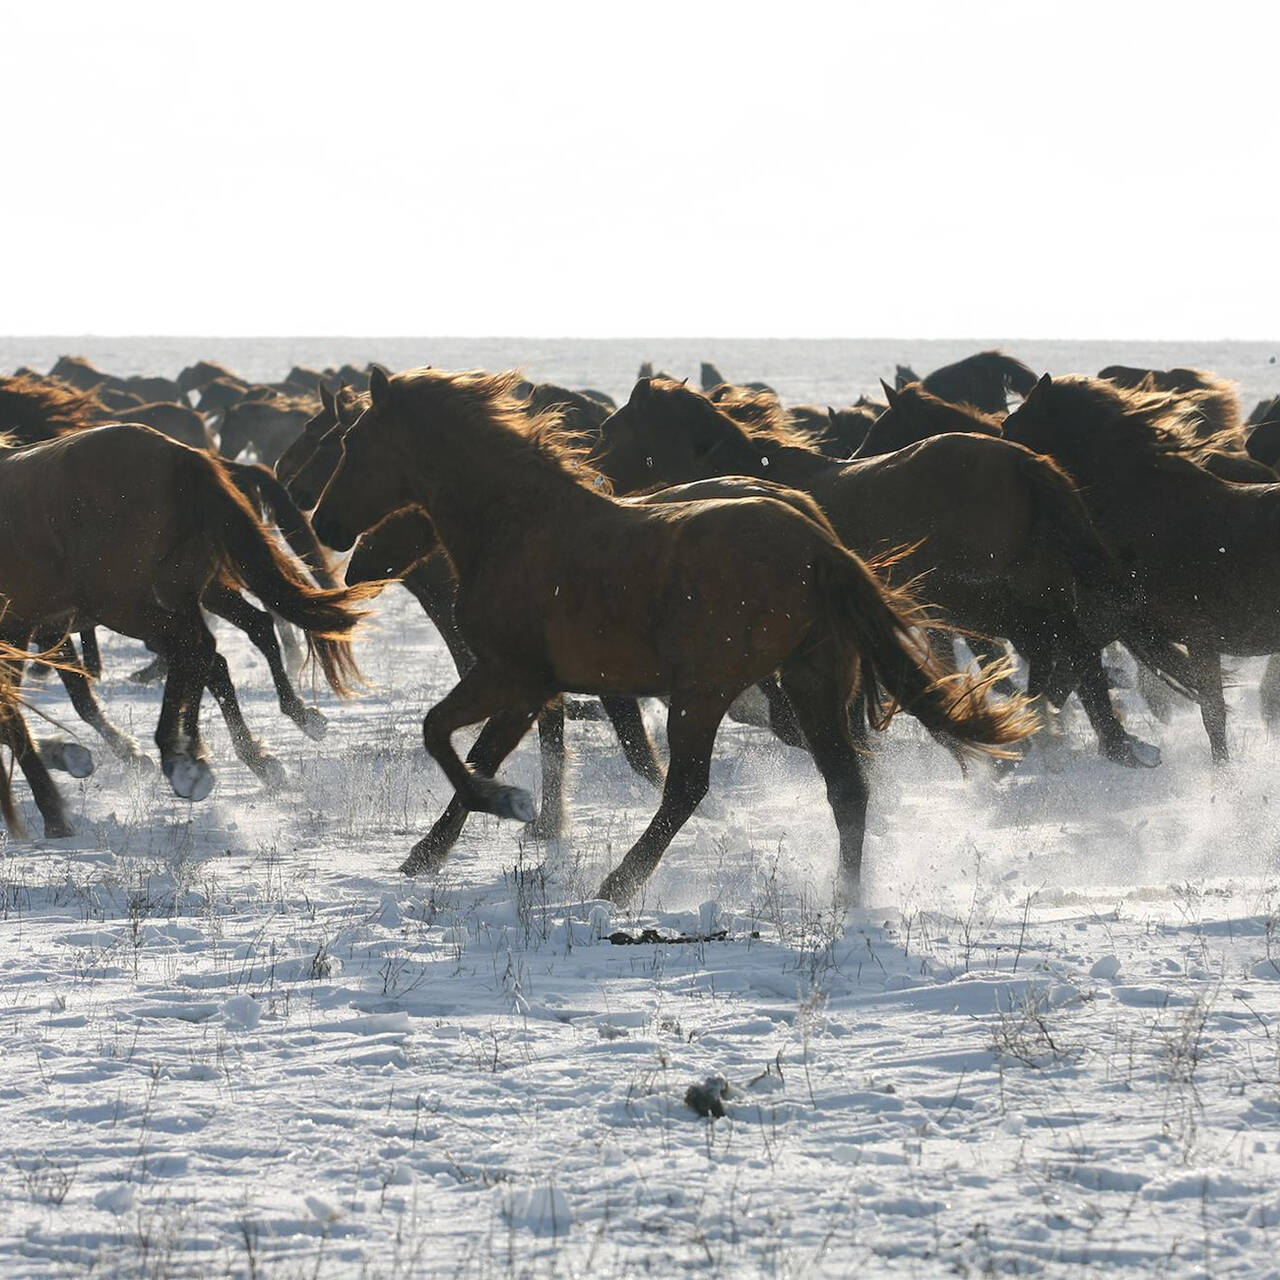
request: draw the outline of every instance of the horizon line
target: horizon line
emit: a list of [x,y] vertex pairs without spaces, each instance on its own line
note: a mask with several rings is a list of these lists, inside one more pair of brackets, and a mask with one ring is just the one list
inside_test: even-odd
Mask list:
[[567,334],[418,334],[406,333],[396,334],[296,332],[264,333],[164,333],[87,331],[75,333],[0,333],[0,341],[101,339],[160,340],[249,340],[416,341],[669,342],[978,342],[1018,343],[1023,342],[1152,343],[1176,344],[1223,343],[1280,344],[1280,337],[1144,337],[1105,335],[1001,336],[967,334],[947,335],[913,335],[897,334],[808,336],[804,335],[654,334],[583,335]]

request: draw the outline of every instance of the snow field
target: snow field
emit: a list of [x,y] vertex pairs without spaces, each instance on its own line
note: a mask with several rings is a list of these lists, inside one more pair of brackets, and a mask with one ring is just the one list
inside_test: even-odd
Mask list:
[[[523,839],[520,827],[475,815],[444,875],[408,882],[394,868],[449,794],[420,749],[419,716],[453,678],[445,650],[406,593],[386,591],[359,655],[372,689],[349,705],[320,694],[331,733],[312,744],[276,713],[266,670],[238,633],[218,629],[251,722],[288,764],[292,787],[270,796],[235,761],[213,707],[204,712],[218,787],[202,807],[176,802],[156,773],[129,774],[93,742],[99,772],[63,786],[81,833],[75,840],[0,845],[0,1273],[17,1277],[728,1275],[1273,1275],[1280,1209],[1280,915],[1272,745],[1257,724],[1252,663],[1233,692],[1233,765],[1214,772],[1196,714],[1155,726],[1127,699],[1129,728],[1162,743],[1165,765],[1135,774],[1100,761],[1077,713],[1008,777],[959,770],[908,721],[894,727],[877,749],[867,867],[869,907],[845,920],[832,912],[836,833],[807,758],[742,725],[722,729],[708,802],[682,833],[633,914],[590,896],[653,811],[654,795],[628,773],[605,725],[574,721],[568,833],[552,847]],[[107,637],[102,695],[111,715],[149,744],[159,697],[123,679],[144,657],[133,642]],[[727,941],[612,946],[608,934],[645,927],[673,936],[727,932]],[[503,774],[537,791],[536,745],[530,738]],[[725,1116],[707,1120],[685,1104],[687,1090],[710,1081]],[[71,724],[60,689],[35,690],[42,711]]]

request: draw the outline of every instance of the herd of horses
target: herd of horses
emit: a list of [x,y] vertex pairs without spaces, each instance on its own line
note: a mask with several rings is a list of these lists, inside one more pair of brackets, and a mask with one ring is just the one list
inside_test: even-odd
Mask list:
[[[214,785],[199,727],[204,690],[214,695],[239,758],[269,787],[283,781],[283,767],[247,725],[206,613],[242,628],[267,659],[282,711],[313,738],[324,735],[326,719],[298,695],[299,633],[335,693],[350,697],[361,683],[351,644],[368,599],[396,579],[416,596],[449,647],[460,680],[423,720],[423,744],[454,787],[454,798],[401,866],[410,875],[440,867],[473,809],[526,822],[547,839],[562,830],[566,713],[594,714],[570,693],[598,699],[631,768],[662,792],[656,815],[599,891],[619,903],[633,897],[706,793],[715,734],[726,714],[755,721],[811,756],[824,782],[839,836],[842,895],[858,902],[868,790],[865,763],[871,733],[903,710],[955,755],[1013,758],[1050,708],[1077,692],[1105,758],[1134,768],[1158,764],[1159,749],[1129,733],[1113,705],[1104,649],[1120,643],[1137,659],[1150,705],[1160,715],[1168,688],[1198,703],[1214,761],[1228,757],[1221,656],[1280,654],[1280,398],[1244,417],[1233,386],[1203,371],[1108,368],[1096,376],[1041,377],[1002,352],[982,352],[921,378],[901,366],[882,398],[840,408],[786,404],[764,383],[733,384],[704,364],[701,390],[646,366],[622,407],[601,392],[527,383],[517,373],[294,369],[281,384],[254,387],[209,361],[184,369],[177,379],[110,377],[77,358],[0,379],[0,740],[28,781],[48,838],[71,833],[53,771],[88,774],[92,755],[67,738],[32,739],[21,690],[25,671],[56,671],[78,713],[122,760],[144,766],[143,748],[110,721],[95,692],[100,625],[144,642],[156,659],[134,678],[165,680],[155,742],[174,794],[199,802]],[[495,774],[535,723],[540,733],[542,804]],[[668,763],[660,763],[637,699],[667,700]],[[1280,722],[1280,679],[1267,670],[1261,700],[1268,722]],[[20,830],[7,769],[0,770],[0,811],[12,831]],[[483,726],[464,761],[451,737],[473,724]],[[1014,685],[1011,650],[1025,662],[1025,689]],[[333,554],[351,552],[340,577]]]

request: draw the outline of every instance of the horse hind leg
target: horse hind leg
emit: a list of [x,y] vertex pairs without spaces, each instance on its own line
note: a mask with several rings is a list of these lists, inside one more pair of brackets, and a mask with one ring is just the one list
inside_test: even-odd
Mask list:
[[671,841],[695,810],[709,789],[710,763],[716,732],[732,698],[728,696],[710,696],[692,697],[682,691],[673,693],[668,718],[670,761],[660,804],[651,822],[617,867],[605,879],[599,891],[600,896],[624,906],[651,875]]
[[177,796],[195,802],[203,801],[212,790],[214,777],[205,759],[198,726],[199,709],[216,648],[212,636],[197,608],[181,615],[155,612],[149,620],[148,634],[167,663],[167,674],[155,739],[160,752],[162,769]]
[[859,748],[864,743],[863,715],[851,716],[849,682],[836,668],[834,661],[826,663],[815,662],[816,654],[783,668],[782,683],[825,785],[839,838],[840,860],[840,896],[845,906],[859,906],[862,900],[861,877],[869,789]]
[[268,750],[261,739],[252,734],[245,721],[225,656],[216,651],[209,668],[207,686],[221,710],[236,755],[269,790],[279,790],[287,780],[287,773],[281,761]]
[[285,670],[290,680],[296,681],[300,676],[306,657],[306,650],[300,640],[300,630],[279,615],[271,614],[275,632],[279,639],[279,645]]
[[629,766],[638,775],[658,789],[663,785],[664,771],[645,723],[639,702],[634,698],[605,697],[599,699],[615,731]]
[[292,681],[273,626],[271,615],[253,606],[238,592],[216,582],[206,590],[203,601],[206,607],[244,632],[267,661],[281,712],[315,742],[324,739],[329,723],[318,708],[306,705],[299,696]]
[[75,832],[67,816],[63,799],[31,737],[20,711],[14,708],[0,712],[0,744],[8,746],[27,780],[37,807],[41,815],[46,839],[58,839],[73,836]]
[[75,666],[77,656],[70,638],[63,640],[58,650],[58,657],[64,663],[73,665],[60,667],[58,672],[69,699],[79,718],[100,736],[114,755],[131,767],[154,767],[135,737],[122,731],[108,719],[87,676]]

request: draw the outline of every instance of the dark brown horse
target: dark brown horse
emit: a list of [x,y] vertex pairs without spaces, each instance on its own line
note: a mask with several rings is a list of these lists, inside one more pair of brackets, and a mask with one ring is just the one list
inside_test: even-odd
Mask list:
[[1058,703],[1077,685],[1105,756],[1122,764],[1156,764],[1160,753],[1126,733],[1111,707],[1096,634],[1100,628],[1120,626],[1133,650],[1150,665],[1185,682],[1189,677],[1184,656],[1148,627],[1068,476],[1048,459],[988,434],[939,435],[889,455],[841,465],[825,458],[790,433],[785,418],[747,428],[707,398],[677,383],[640,381],[628,403],[605,425],[599,463],[621,491],[721,474],[759,474],[809,492],[828,515],[844,543],[867,557],[910,546],[898,569],[902,574],[927,574],[928,592],[947,621],[976,635],[969,645],[985,655],[992,651],[976,637],[1004,636],[1031,661],[1030,691]]
[[967,405],[960,406],[929,392],[919,383],[910,383],[898,391],[882,382],[888,407],[874,422],[853,457],[858,459],[886,454],[934,436],[949,433],[983,434],[997,436],[1002,434],[1002,419]]
[[[980,681],[942,674],[914,636],[921,617],[907,596],[886,588],[821,526],[771,497],[639,506],[617,502],[561,438],[554,414],[531,419],[511,395],[516,375],[449,375],[422,370],[371,379],[371,407],[345,435],[341,462],[314,515],[318,536],[340,550],[395,509],[414,504],[427,508],[459,576],[458,618],[477,663],[424,721],[424,744],[456,789],[456,807],[531,819],[534,810],[527,794],[492,778],[550,698],[567,691],[616,696],[670,695],[670,762],[661,805],[649,827],[602,886],[601,894],[622,902],[638,891],[707,790],[714,734],[728,706],[745,687],[778,670],[826,784],[839,831],[846,893],[857,899],[867,792],[850,732],[848,708],[860,674],[881,719],[902,703],[959,751],[1002,752],[1033,728],[1021,703],[992,706]],[[466,766],[450,744],[454,731],[486,720]],[[438,853],[430,835],[415,848],[404,870],[435,866]]]
[[259,460],[272,466],[316,412],[317,404],[311,396],[299,393],[288,398],[279,397],[271,400],[242,400],[228,407],[218,423],[219,451],[226,457],[235,458],[252,446]]
[[[0,570],[0,594],[8,603],[0,622],[0,640],[22,649],[38,628],[103,625],[141,640],[167,659],[169,669],[156,737],[165,774],[177,795],[198,801],[208,794],[213,781],[199,736],[199,706],[206,683],[219,701],[236,700],[227,669],[201,614],[200,604],[215,582],[246,589],[308,633],[309,642],[334,690],[345,693],[352,669],[348,638],[360,615],[352,608],[361,593],[351,589],[317,589],[298,564],[277,547],[225,470],[207,453],[182,446],[143,426],[116,424],[64,435],[52,441],[0,453],[0,543],[6,550]],[[232,738],[239,755],[252,768],[262,764],[260,743]]]
[[1006,435],[1055,457],[1080,480],[1091,513],[1163,631],[1186,644],[1195,670],[1202,716],[1215,762],[1228,755],[1220,655],[1259,655],[1280,652],[1280,558],[1276,554],[1280,525],[1280,485],[1237,485],[1206,472],[1196,461],[1200,440],[1196,421],[1176,399],[1125,390],[1108,381],[1077,377],[1052,379],[1046,374],[1022,406],[1005,421]]
[[[990,350],[978,353],[936,370],[920,380],[926,391],[950,403],[971,405],[985,413],[1003,416],[1007,412],[1009,391],[1024,397],[1036,383],[1035,374],[1028,366],[998,350]],[[916,379],[909,368],[898,366],[897,385],[900,390]]]

